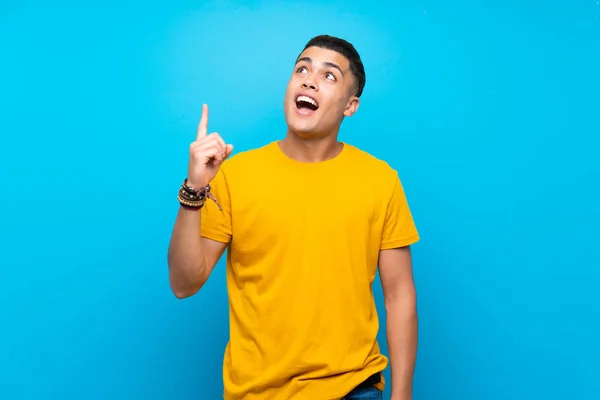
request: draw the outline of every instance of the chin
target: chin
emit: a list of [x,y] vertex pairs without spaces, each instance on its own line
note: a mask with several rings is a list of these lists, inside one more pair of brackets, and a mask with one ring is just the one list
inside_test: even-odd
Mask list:
[[297,135],[304,138],[312,138],[318,136],[317,131],[314,126],[309,126],[305,124],[287,123],[288,131]]
[[317,125],[315,115],[307,116],[298,114],[295,107],[290,107],[285,114],[285,118],[288,129],[289,130],[295,133],[305,135],[309,135],[316,131]]
[[297,134],[301,136],[311,136],[309,137],[319,136],[319,132],[322,131],[318,120],[315,115],[309,116],[304,116],[296,114],[294,109],[291,114],[286,119],[288,130]]

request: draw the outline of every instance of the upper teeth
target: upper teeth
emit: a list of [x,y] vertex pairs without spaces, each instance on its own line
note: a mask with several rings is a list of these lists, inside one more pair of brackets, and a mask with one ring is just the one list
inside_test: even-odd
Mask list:
[[313,99],[307,96],[299,96],[297,99],[297,101],[302,101],[310,103],[315,106],[317,106],[317,102]]

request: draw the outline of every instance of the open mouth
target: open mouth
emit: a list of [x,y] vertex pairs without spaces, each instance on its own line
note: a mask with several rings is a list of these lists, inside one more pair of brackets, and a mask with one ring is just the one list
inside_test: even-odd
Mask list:
[[297,97],[296,101],[296,105],[298,109],[298,110],[305,111],[315,111],[319,108],[317,101],[310,97],[302,95],[301,95]]

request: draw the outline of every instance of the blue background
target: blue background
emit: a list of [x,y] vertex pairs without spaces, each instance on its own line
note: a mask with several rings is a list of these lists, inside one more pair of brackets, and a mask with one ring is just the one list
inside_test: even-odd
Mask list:
[[[600,263],[599,259],[600,5],[595,1],[445,1],[361,2],[357,1],[251,2],[104,2],[91,6],[53,2],[4,0],[0,6],[0,174],[1,228],[0,255],[0,399],[214,399],[222,397],[221,362],[228,335],[224,264],[220,263],[206,287],[193,298],[177,301],[168,286],[166,252],[177,207],[176,192],[186,173],[188,145],[194,138],[202,102],[210,104],[210,131],[218,131],[241,152],[284,136],[283,94],[295,58],[308,38],[323,33],[342,36],[357,45],[366,65],[367,83],[359,112],[343,124],[341,138],[385,159],[400,172],[423,241],[413,248],[421,325],[414,399],[451,399],[600,399]],[[377,302],[383,317],[380,285],[376,284]],[[386,352],[384,324],[380,338]]]

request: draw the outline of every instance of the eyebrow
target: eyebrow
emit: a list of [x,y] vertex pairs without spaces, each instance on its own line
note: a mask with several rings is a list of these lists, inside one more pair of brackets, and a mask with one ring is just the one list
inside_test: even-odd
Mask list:
[[[344,73],[339,65],[336,64],[331,62],[326,61],[322,63],[326,66],[337,69],[341,74],[343,77],[344,75]],[[306,63],[312,64],[312,59],[309,57],[302,57],[296,60],[296,64],[303,61],[304,62],[308,62]]]

